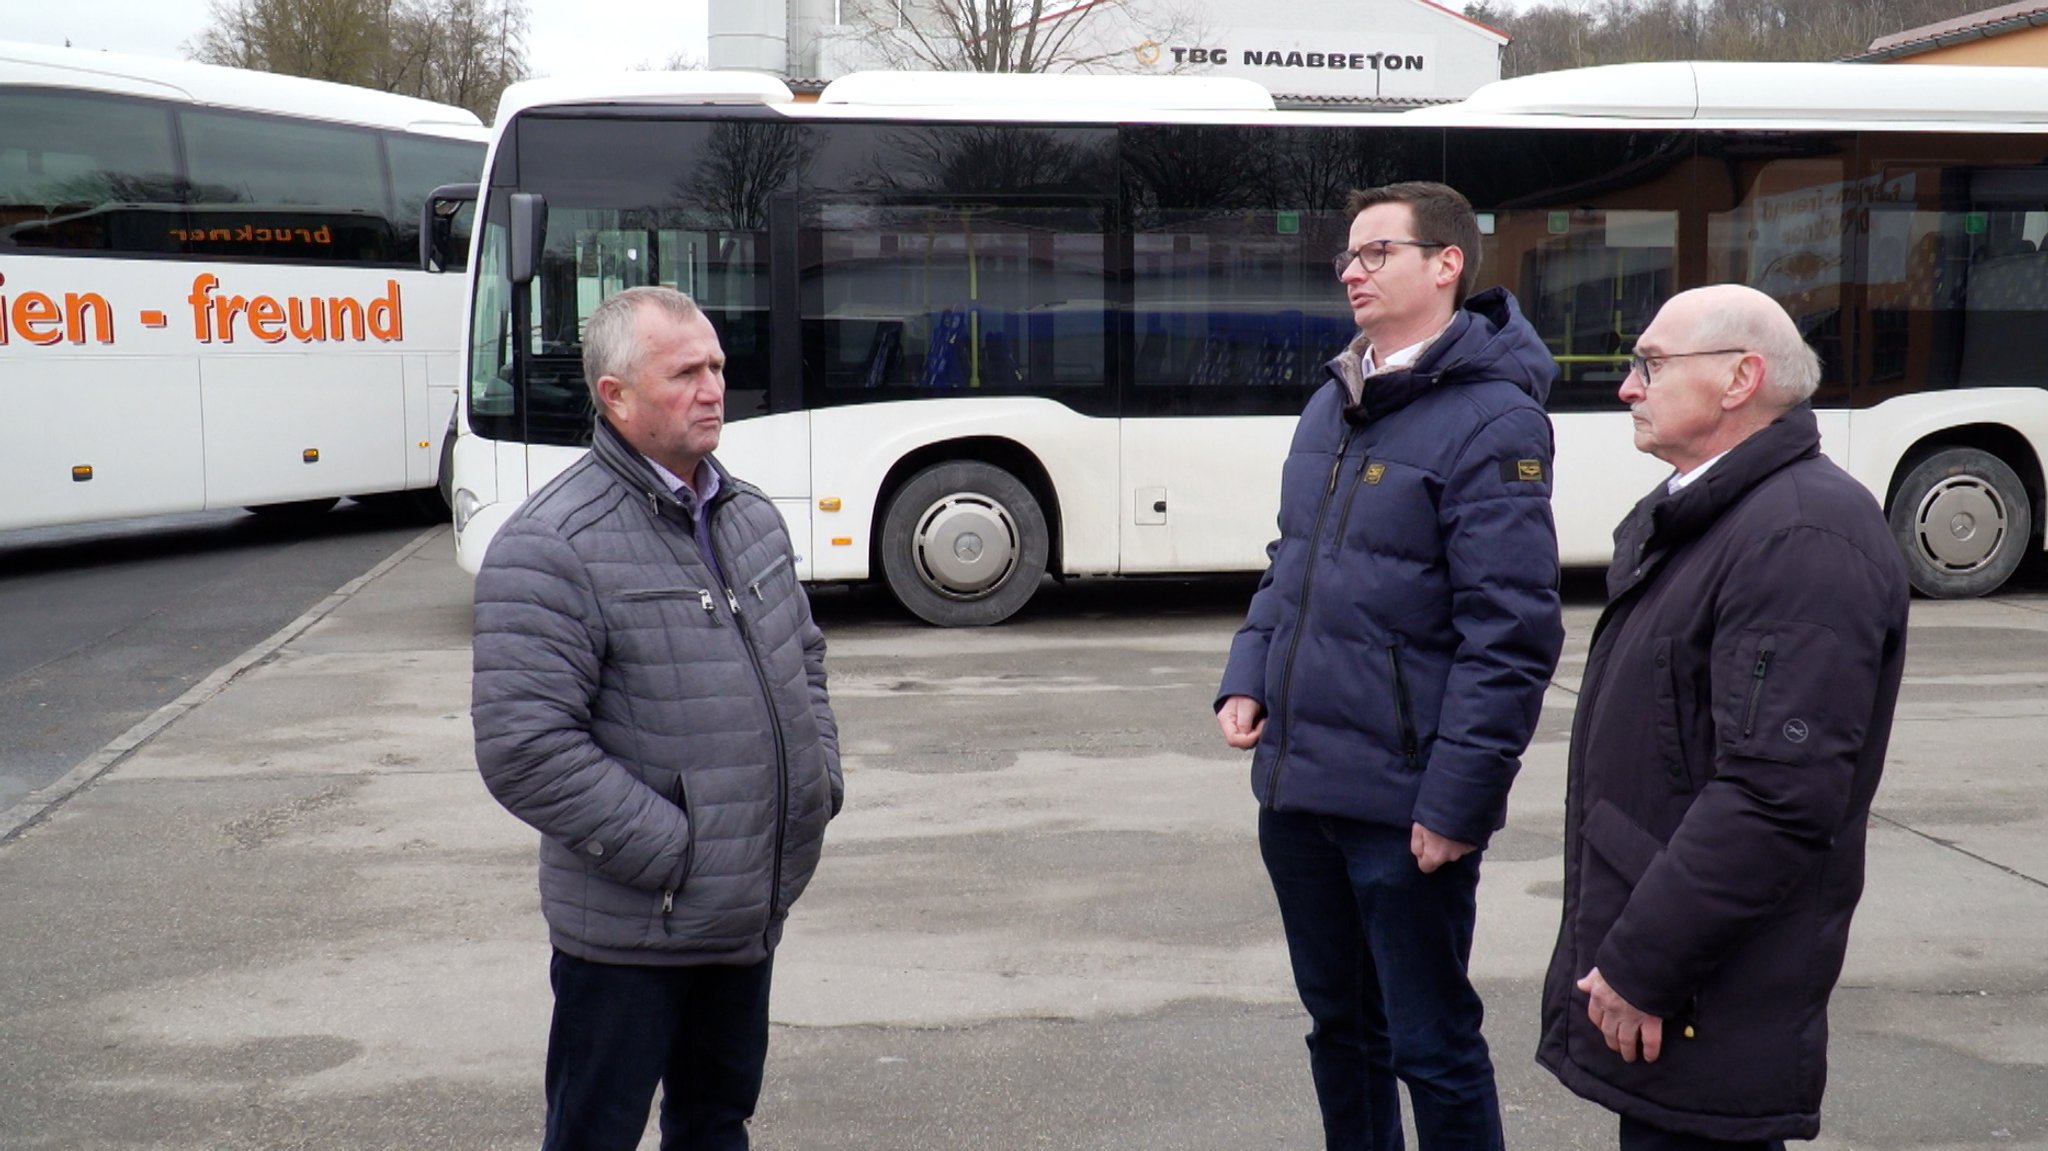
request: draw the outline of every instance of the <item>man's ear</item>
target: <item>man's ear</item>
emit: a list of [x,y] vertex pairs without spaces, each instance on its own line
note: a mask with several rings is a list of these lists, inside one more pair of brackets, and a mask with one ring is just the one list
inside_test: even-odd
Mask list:
[[596,394],[601,412],[610,417],[615,423],[623,422],[627,409],[626,384],[616,376],[604,375],[597,381]]
[[1461,280],[1465,256],[1461,248],[1456,246],[1448,246],[1440,250],[1441,261],[1436,279],[1436,283],[1440,288],[1454,286]]
[[1762,356],[1754,352],[1746,352],[1742,357],[1728,383],[1724,386],[1721,407],[1730,411],[1744,407],[1756,401],[1762,393],[1766,377],[1766,366]]

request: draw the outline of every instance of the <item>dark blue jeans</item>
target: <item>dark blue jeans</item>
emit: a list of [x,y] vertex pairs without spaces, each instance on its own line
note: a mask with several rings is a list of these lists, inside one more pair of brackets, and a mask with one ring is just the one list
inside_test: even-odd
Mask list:
[[768,1008],[772,959],[752,966],[620,966],[580,960],[557,950],[550,965],[555,1004],[545,1070],[547,1113],[543,1151],[635,1151],[643,1136],[657,1085],[661,1087],[661,1151],[742,1151],[749,1145],[746,1127],[760,1094],[768,1039]]
[[1466,974],[1476,911],[1479,852],[1425,875],[1410,852],[1410,830],[1329,817],[1260,810],[1260,849],[1276,892],[1297,989],[1313,1023],[1306,1041],[1328,1149],[1332,1151],[1400,1151],[1404,1147],[1397,1080],[1407,1083],[1422,1151],[1500,1151],[1503,1140],[1493,1069],[1481,1031],[1482,1005]]

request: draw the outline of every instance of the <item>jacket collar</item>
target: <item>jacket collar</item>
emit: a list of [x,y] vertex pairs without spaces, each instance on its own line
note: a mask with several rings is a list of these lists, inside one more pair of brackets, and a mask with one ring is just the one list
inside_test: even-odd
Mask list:
[[[595,421],[591,450],[599,462],[658,514],[665,507],[674,507],[687,517],[691,510],[659,478],[645,460],[601,415]],[[712,507],[721,504],[733,494],[733,478],[713,456],[706,456],[705,461],[719,476],[718,490],[711,502]]]
[[[1405,407],[1434,387],[1495,379],[1511,383],[1542,404],[1558,371],[1539,335],[1520,312],[1518,304],[1505,288],[1493,287],[1472,296],[1454,313],[1449,325],[1408,367],[1385,370],[1361,380],[1357,342],[1329,363],[1326,370],[1340,388],[1346,388],[1344,418],[1354,423],[1371,422]],[[1347,380],[1358,382],[1361,401],[1350,404]]]
[[1673,495],[1663,479],[1616,528],[1614,557],[1606,577],[1610,600],[1644,580],[1672,551],[1705,533],[1721,516],[1765,480],[1792,463],[1820,454],[1819,427],[1810,405],[1799,404],[1728,451],[1705,475]]

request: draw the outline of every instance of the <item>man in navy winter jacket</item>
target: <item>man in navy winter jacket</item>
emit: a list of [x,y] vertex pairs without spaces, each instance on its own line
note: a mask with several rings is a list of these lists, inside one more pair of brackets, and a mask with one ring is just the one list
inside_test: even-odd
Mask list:
[[1466,297],[1478,270],[1478,225],[1465,197],[1442,184],[1402,183],[1352,194],[1348,249],[1333,260],[1361,332],[1302,414],[1283,472],[1279,541],[1231,651],[1216,708],[1228,744],[1252,750],[1261,848],[1277,897],[1298,990],[1311,1017],[1310,1062],[1329,1148],[1401,1147],[1398,1081],[1407,1082],[1423,1151],[1502,1146],[1499,1106],[1476,993],[1467,978],[1481,851],[1505,819],[1506,800],[1562,644],[1551,492],[1552,432],[1542,404],[1557,373],[1553,359],[1505,289]]
[[1539,1058],[1569,1089],[1618,1113],[1622,1151],[1773,1151],[1817,1133],[1826,1072],[1828,1000],[1844,962],[1851,919],[1863,887],[1869,808],[1881,774],[1904,665],[1909,594],[1906,570],[1882,510],[1862,484],[1824,457],[1809,400],[1821,375],[1819,362],[1779,303],[1745,285],[1715,285],[1674,296],[1644,331],[1619,397],[1631,406],[1636,446],[1676,469],[1617,528],[1607,607],[1596,626],[1575,714],[1568,771],[1563,922],[1543,994]]

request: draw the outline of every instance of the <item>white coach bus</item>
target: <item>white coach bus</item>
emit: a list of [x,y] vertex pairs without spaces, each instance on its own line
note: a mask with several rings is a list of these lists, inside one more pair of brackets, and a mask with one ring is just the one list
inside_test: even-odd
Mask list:
[[421,272],[420,205],[437,186],[479,178],[487,134],[478,118],[461,108],[327,83],[181,62],[29,45],[0,44],[0,408],[0,530],[219,508],[302,511],[329,507],[340,497],[398,493],[429,502],[460,383],[461,280]]
[[1818,408],[1827,449],[1885,504],[1920,591],[1937,597],[1987,594],[2040,548],[2048,391],[2048,77],[2025,69],[1660,62],[1531,77],[1491,85],[1466,102],[1397,115],[1274,111],[1265,92],[1243,81],[1164,78],[863,74],[836,81],[812,104],[767,77],[707,73],[533,82],[506,93],[482,190],[463,437],[454,463],[459,560],[473,571],[498,524],[587,444],[592,419],[578,364],[581,319],[610,291],[659,282],[692,293],[716,324],[729,356],[725,462],[773,496],[790,524],[808,580],[882,579],[913,613],[936,624],[995,623],[1023,605],[1043,576],[1260,570],[1275,527],[1279,466],[1295,417],[1352,328],[1330,257],[1345,245],[1347,190],[1408,179],[1455,185],[1482,213],[1482,282],[1511,288],[1562,367],[1549,403],[1558,436],[1555,509],[1567,565],[1604,564],[1615,523],[1665,468],[1635,451],[1618,389],[1636,336],[1671,293],[1703,283],[1746,282],[1784,302],[1826,365]]

